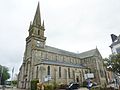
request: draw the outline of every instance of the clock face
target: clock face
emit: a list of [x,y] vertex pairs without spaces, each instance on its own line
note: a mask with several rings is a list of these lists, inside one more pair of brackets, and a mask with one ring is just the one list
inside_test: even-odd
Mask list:
[[43,43],[39,41],[36,41],[36,46],[39,47],[43,47]]
[[37,41],[36,43],[37,47],[40,47],[40,41]]

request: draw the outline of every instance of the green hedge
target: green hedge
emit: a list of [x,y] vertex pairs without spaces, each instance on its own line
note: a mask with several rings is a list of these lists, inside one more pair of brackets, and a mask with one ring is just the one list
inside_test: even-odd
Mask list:
[[39,83],[39,80],[32,80],[31,83],[31,90],[37,90],[37,83]]

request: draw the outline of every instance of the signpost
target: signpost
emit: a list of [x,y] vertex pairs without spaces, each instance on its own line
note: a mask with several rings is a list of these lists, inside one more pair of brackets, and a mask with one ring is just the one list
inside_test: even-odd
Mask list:
[[94,74],[92,73],[86,73],[88,74],[84,74],[85,79],[87,79],[94,78]]
[[48,82],[48,85],[50,80],[51,80],[51,77],[52,76],[48,75],[46,77],[45,75],[44,81],[47,82]]

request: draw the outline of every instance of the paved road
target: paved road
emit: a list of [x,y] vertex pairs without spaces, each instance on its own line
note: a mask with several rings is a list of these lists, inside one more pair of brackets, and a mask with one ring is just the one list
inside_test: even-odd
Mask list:
[[26,89],[22,89],[12,88],[6,88],[4,89],[0,89],[1,90],[24,90]]
[[[26,89],[22,89],[12,88],[5,88],[4,90],[24,90]],[[78,90],[89,90],[86,88],[81,88]],[[4,89],[0,89],[1,90],[2,90]]]
[[[24,90],[26,89],[22,89],[12,88],[6,88],[4,89],[0,89],[1,90]],[[89,90],[86,88],[81,88],[78,90]],[[63,90],[65,89],[60,89]]]

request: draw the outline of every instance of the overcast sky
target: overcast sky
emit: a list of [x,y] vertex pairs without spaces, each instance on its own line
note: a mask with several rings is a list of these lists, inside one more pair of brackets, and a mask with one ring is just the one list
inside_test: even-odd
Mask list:
[[[45,24],[45,36],[47,37],[46,44],[50,46],[56,47],[61,49],[77,53],[79,53],[96,48],[96,45],[99,50],[103,58],[108,57],[110,53],[111,55],[111,50],[109,47],[111,43],[111,39],[110,34],[114,34],[119,35],[120,33],[120,0],[40,0],[40,6],[42,21],[44,18]],[[25,49],[25,39],[28,35],[28,30],[30,22],[31,21],[33,20],[36,10],[38,2],[38,0],[0,0],[0,64],[9,67],[10,71],[14,66],[15,68],[15,73],[18,73],[18,70],[23,60],[23,57]]]

